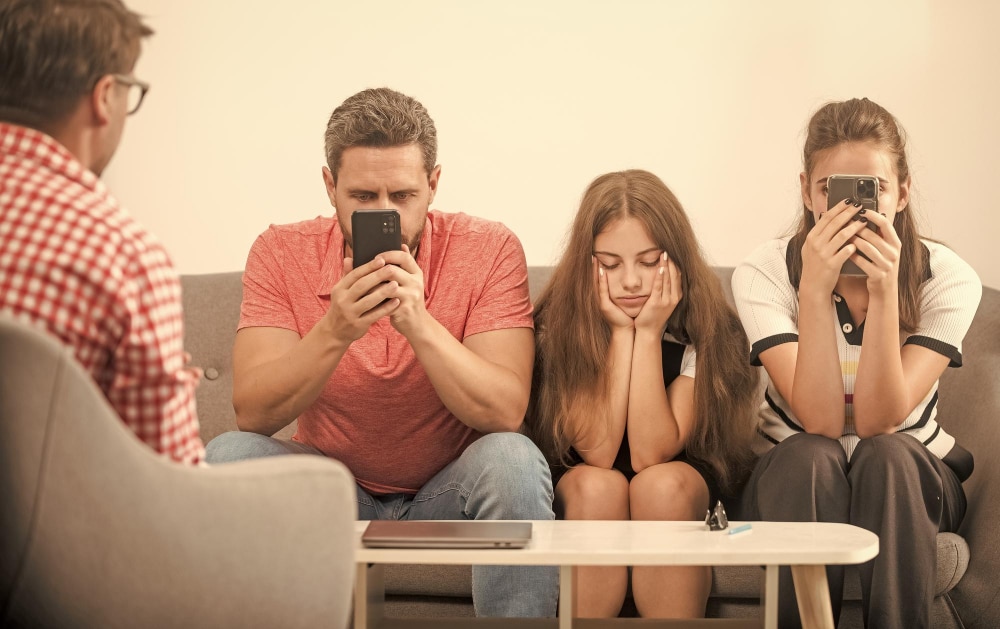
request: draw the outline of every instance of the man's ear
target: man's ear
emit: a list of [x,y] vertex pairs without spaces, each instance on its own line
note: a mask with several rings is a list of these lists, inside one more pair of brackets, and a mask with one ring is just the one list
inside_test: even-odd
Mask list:
[[428,179],[430,195],[429,196],[428,204],[432,203],[435,197],[438,184],[442,169],[441,165],[437,165],[430,173]]
[[332,173],[327,166],[322,166],[322,175],[329,200],[332,206],[336,209],[336,184]]
[[802,200],[805,207],[810,211],[812,211],[812,203],[809,184],[806,172],[802,172],[800,175],[800,188]]
[[116,105],[113,100],[116,81],[111,75],[104,75],[97,82],[90,95],[90,101],[93,118],[96,124],[100,126],[104,126],[110,123],[113,110]]

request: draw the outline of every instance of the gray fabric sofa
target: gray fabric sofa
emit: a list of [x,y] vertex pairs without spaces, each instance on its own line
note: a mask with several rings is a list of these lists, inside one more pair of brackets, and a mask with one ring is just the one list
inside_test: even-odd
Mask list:
[[[935,628],[994,628],[1000,626],[1000,459],[996,454],[1000,449],[1000,290],[985,288],[980,308],[963,347],[965,367],[948,370],[942,380],[940,421],[976,458],[976,471],[965,484],[970,507],[959,534],[939,534],[937,595],[932,611]],[[242,295],[241,272],[183,276],[186,346],[196,364],[206,371],[198,392],[198,407],[203,438],[207,441],[222,432],[236,429],[231,401],[231,350]],[[395,566],[386,571],[389,616],[472,616],[470,569],[463,567],[431,567]],[[713,617],[745,617],[757,615],[763,570],[716,567],[708,614]],[[849,571],[840,627],[862,627],[857,571]],[[528,271],[532,297],[537,296],[552,268],[534,266]],[[732,268],[716,269],[728,294]],[[291,437],[294,425],[279,432],[278,437]]]

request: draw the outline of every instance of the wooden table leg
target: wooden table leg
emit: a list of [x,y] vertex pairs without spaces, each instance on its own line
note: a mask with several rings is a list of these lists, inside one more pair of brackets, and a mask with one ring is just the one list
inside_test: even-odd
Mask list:
[[832,609],[825,566],[821,565],[802,565],[791,567],[800,617],[804,629],[834,629]]
[[576,590],[574,580],[574,566],[563,565],[559,567],[560,585],[558,619],[558,625],[559,629],[571,629],[574,615],[576,598]]
[[763,605],[763,625],[765,629],[777,629],[778,625],[778,616],[779,568],[777,565],[767,565],[765,575],[763,586],[764,590],[762,594]]
[[372,564],[358,563],[356,567],[355,595],[354,600],[354,629],[374,629],[383,620],[385,595],[384,580],[384,567],[380,564]]

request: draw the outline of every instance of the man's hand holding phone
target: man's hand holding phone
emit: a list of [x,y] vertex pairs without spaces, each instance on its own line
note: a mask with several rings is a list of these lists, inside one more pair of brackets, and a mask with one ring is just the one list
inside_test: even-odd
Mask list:
[[352,213],[351,220],[352,257],[344,259],[343,276],[331,293],[331,305],[326,318],[331,333],[338,339],[348,344],[364,335],[375,321],[395,311],[401,305],[397,295],[399,284],[394,277],[392,254],[401,255],[401,227],[398,211],[389,209],[359,210]]
[[394,210],[359,210],[352,213],[352,248],[353,258],[345,259],[344,275],[331,294],[331,307],[327,317],[336,336],[352,342],[364,335],[372,324],[382,317],[390,315],[392,324],[399,332],[408,338],[421,329],[420,320],[426,313],[423,274],[406,245],[402,245],[401,227],[398,212]]
[[427,328],[421,322],[427,314],[424,296],[424,281],[423,272],[417,264],[407,245],[402,245],[402,251],[389,251],[380,255],[391,269],[391,279],[397,287],[393,294],[397,305],[390,314],[393,327],[413,343],[413,335]]
[[399,214],[396,210],[382,209],[378,210],[359,210],[352,213],[352,235],[355,260],[383,259],[388,268],[388,281],[393,283],[394,289],[390,296],[396,301],[396,306],[390,311],[392,325],[407,338],[421,329],[418,321],[425,313],[423,274],[407,246],[402,244],[402,232]]
[[324,318],[324,322],[330,334],[344,345],[348,345],[363,336],[374,322],[383,317],[392,313],[399,305],[399,300],[395,298],[398,285],[393,279],[393,269],[381,255],[357,269],[353,268],[353,258],[344,258],[343,277],[332,289],[330,306]]

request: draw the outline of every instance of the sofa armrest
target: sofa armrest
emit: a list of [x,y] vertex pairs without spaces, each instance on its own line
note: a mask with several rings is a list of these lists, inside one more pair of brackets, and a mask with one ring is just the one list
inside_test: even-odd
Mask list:
[[940,390],[939,420],[943,427],[975,456],[975,472],[964,484],[968,500],[968,510],[959,533],[967,540],[971,552],[969,569],[953,591],[952,598],[966,627],[993,627],[1000,616],[1000,582],[996,577],[1000,570],[1000,482],[1000,406],[1000,290],[984,288],[982,300],[972,325],[963,343],[963,366],[957,369],[948,369],[941,379]]
[[207,468],[179,465],[151,451],[123,423],[69,349],[41,331],[0,316],[0,558],[0,626],[131,627],[345,627],[348,623],[354,572],[354,522],[356,518],[356,487],[349,471],[341,463],[319,456],[275,457]]
[[[205,443],[224,432],[237,430],[232,400],[233,383],[232,362],[232,350],[239,320],[242,297],[242,271],[224,273],[185,275],[181,277],[185,335],[185,348],[192,356],[192,365],[202,369],[203,376],[196,391],[196,399],[201,437]],[[293,422],[273,436],[288,440],[294,434],[296,426]]]

